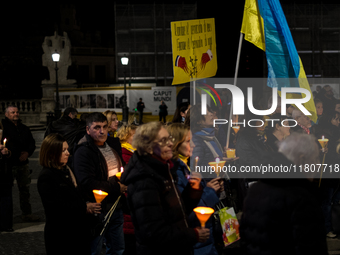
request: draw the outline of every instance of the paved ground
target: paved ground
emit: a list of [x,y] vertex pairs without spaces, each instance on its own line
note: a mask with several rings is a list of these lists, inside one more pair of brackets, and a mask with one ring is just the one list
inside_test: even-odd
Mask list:
[[[43,137],[44,131],[32,131],[33,135],[36,141],[37,150],[36,150],[30,159],[30,166],[33,171],[32,175],[31,194],[31,201],[33,213],[41,217],[40,221],[35,223],[25,223],[20,219],[21,212],[19,206],[18,190],[15,185],[13,189],[14,209],[14,233],[6,233],[4,232],[0,233],[0,254],[11,255],[25,254],[32,255],[40,255],[45,254],[44,241],[43,234],[45,218],[43,209],[37,189],[36,182],[41,168],[38,161],[38,157],[41,144]],[[328,239],[329,254],[340,254],[340,237],[333,239]],[[232,255],[239,254],[238,243],[236,243],[225,250],[224,254]]]

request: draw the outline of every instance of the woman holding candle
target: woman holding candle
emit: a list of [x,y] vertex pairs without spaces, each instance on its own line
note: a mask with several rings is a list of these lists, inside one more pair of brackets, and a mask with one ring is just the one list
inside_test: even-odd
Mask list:
[[98,203],[86,203],[82,198],[78,190],[76,180],[70,168],[66,165],[69,155],[67,142],[60,134],[50,134],[43,140],[40,151],[39,160],[43,168],[39,176],[37,186],[44,207],[46,218],[46,222],[44,234],[46,251],[47,255],[52,254],[90,254],[90,239],[91,237],[90,228],[87,223],[87,218],[86,214],[100,213],[102,206]]
[[193,245],[198,242],[205,242],[209,236],[209,230],[200,227],[190,228],[187,221],[187,216],[197,204],[200,199],[202,192],[199,179],[191,179],[189,185],[187,185],[181,194],[178,190],[175,184],[177,177],[176,173],[179,162],[172,161],[173,153],[172,148],[174,140],[160,122],[149,122],[138,127],[132,142],[132,144],[136,149],[127,166],[122,176],[121,181],[123,184],[128,185],[128,194],[127,198],[135,230],[138,254],[161,254],[181,254],[186,255],[191,253]]
[[121,143],[122,151],[122,157],[126,164],[130,161],[129,160],[136,149],[131,145],[133,138],[134,135],[137,128],[137,126],[135,125],[124,125],[118,130],[117,135]]
[[[191,137],[192,137],[190,129],[188,126],[178,123],[174,123],[167,127],[169,134],[175,139],[173,147],[173,159],[179,161],[179,166],[177,170],[178,179],[177,186],[180,192],[182,192],[188,184],[188,178],[190,178],[191,172],[190,168],[188,165],[188,158],[192,156],[192,151],[195,146],[192,142]],[[213,208],[219,201],[219,193],[224,190],[223,183],[219,181],[222,179],[216,178],[207,182],[204,180],[201,181],[201,185],[203,188],[203,193],[201,198],[197,206],[211,207]],[[212,218],[210,218],[206,224],[206,228],[209,228],[211,233],[210,237],[207,241],[203,243],[199,243],[195,244],[194,249],[194,254],[197,255],[203,254],[201,255],[218,254],[214,244],[214,240],[212,234],[213,229]],[[188,222],[190,226],[200,226],[200,223],[193,211],[189,216],[189,222]]]

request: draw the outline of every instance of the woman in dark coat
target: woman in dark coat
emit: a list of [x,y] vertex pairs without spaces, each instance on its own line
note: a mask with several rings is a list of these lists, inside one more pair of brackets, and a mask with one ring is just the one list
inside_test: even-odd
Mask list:
[[90,229],[87,223],[86,213],[100,213],[101,205],[97,203],[87,203],[83,201],[79,192],[78,192],[76,180],[70,168],[66,165],[69,155],[67,142],[60,134],[50,134],[44,140],[41,146],[40,153],[40,163],[43,167],[38,179],[37,188],[42,200],[46,217],[46,222],[44,234],[46,251],[47,255],[52,254],[90,254],[90,240],[91,236]]
[[177,178],[176,171],[178,167],[178,163],[171,160],[173,155],[172,148],[173,140],[167,131],[160,122],[150,122],[137,128],[132,144],[136,149],[121,177],[121,182],[128,186],[128,194],[127,198],[135,231],[137,243],[137,253],[151,255],[167,254],[186,255],[191,254],[193,245],[198,242],[205,242],[209,236],[209,229],[199,227],[195,228],[189,228],[187,220],[187,216],[197,204],[202,194],[202,190],[199,185],[200,179],[192,179],[190,183],[181,194],[176,187]]
[[[317,200],[317,187],[310,181],[314,176],[299,176],[305,178],[286,179],[280,178],[278,173],[277,179],[263,179],[252,185],[245,200],[244,204],[242,217],[240,223],[240,229],[242,254],[247,255],[260,255],[313,254],[328,254],[326,238],[324,232],[323,216]],[[306,134],[292,134],[280,143],[279,148],[279,152],[270,152],[262,160],[262,164],[270,164],[273,166],[289,166],[293,164],[297,165],[314,164],[318,163],[318,147],[313,137]]]

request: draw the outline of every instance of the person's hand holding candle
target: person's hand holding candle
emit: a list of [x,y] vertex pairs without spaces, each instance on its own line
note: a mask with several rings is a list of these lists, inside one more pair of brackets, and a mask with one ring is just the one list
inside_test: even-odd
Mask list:
[[189,180],[188,180],[190,184],[193,189],[198,189],[200,188],[200,184],[202,177],[200,173],[196,172],[191,172]]
[[101,203],[88,203],[86,204],[87,206],[87,213],[92,214],[100,214],[101,210]]

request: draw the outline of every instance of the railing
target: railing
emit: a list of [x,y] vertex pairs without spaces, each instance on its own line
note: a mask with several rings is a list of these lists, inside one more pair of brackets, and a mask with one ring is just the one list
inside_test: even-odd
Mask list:
[[20,113],[35,113],[40,114],[41,108],[41,100],[37,99],[29,99],[25,100],[19,99],[21,100],[12,100],[0,101],[0,113],[4,114],[7,106],[11,105],[15,105],[18,109]]
[[18,108],[20,115],[20,119],[26,124],[40,124],[41,104],[41,100],[39,99],[29,99],[25,100],[23,99],[19,99],[17,100],[4,100],[0,101],[0,117],[1,119],[5,117],[5,112],[6,108],[10,105],[14,105]]

